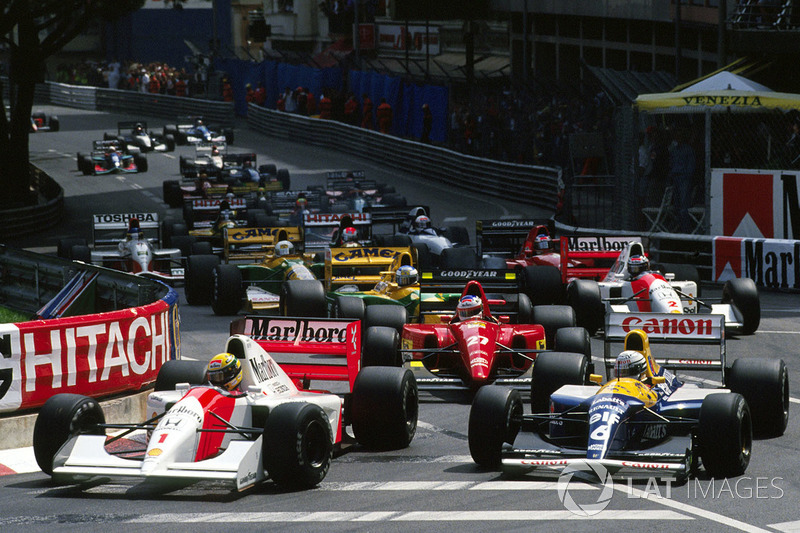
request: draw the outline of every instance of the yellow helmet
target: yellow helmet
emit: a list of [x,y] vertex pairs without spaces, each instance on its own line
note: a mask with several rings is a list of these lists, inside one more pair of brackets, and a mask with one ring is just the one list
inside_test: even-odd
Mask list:
[[236,388],[241,383],[243,375],[241,363],[233,354],[227,353],[220,353],[212,358],[209,363],[207,372],[209,381],[212,385],[220,387],[230,391]]

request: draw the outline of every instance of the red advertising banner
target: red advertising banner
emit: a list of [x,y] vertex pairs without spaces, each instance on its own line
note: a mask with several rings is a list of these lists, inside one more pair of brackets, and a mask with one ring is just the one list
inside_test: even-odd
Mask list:
[[376,29],[375,24],[369,23],[360,23],[358,28],[359,34],[359,46],[361,50],[374,50],[376,47]]
[[0,412],[39,407],[55,393],[73,393],[97,397],[107,396],[126,391],[135,391],[153,382],[162,364],[167,360],[176,357],[179,349],[179,318],[177,304],[162,300],[140,307],[99,314],[15,324],[0,324]]

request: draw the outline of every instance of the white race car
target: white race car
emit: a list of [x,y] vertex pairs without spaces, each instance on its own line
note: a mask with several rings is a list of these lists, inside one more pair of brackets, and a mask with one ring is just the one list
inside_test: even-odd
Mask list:
[[[357,442],[371,449],[394,449],[407,447],[416,432],[418,392],[412,372],[391,367],[369,367],[358,371],[360,352],[360,320],[299,319],[251,317],[244,328],[256,336],[232,335],[225,350],[238,357],[243,367],[243,380],[234,393],[205,383],[205,362],[179,360],[169,361],[160,369],[155,388],[146,401],[149,419],[139,424],[121,425],[106,424],[101,407],[93,398],[72,394],[60,394],[50,398],[37,416],[33,439],[34,454],[41,469],[56,481],[69,483],[94,477],[127,478],[152,481],[185,480],[226,482],[241,491],[268,478],[281,487],[297,489],[313,487],[322,481],[330,466],[332,451],[348,439],[344,425],[350,423]],[[311,379],[348,380],[351,392],[340,395],[302,389]],[[301,358],[314,352],[315,364],[279,363],[261,346],[267,345],[272,353]],[[322,355],[347,364],[318,365]],[[114,450],[120,439],[128,437],[124,450]],[[107,430],[126,430],[121,434],[108,438]],[[140,442],[139,449],[131,449],[130,443]],[[257,335],[280,330],[280,335]]]

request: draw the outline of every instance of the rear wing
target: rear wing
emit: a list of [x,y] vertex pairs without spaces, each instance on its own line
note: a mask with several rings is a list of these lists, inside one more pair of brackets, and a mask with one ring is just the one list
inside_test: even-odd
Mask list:
[[[642,242],[641,236],[561,236],[560,241],[560,249],[562,284],[573,278],[584,278],[602,280],[607,274],[616,261],[620,253],[629,242]],[[575,266],[574,262],[580,263],[585,266]]]
[[719,345],[719,352],[714,351],[707,356],[683,356],[659,358],[657,352],[652,353],[658,364],[671,370],[720,371],[724,384],[726,370],[725,321],[724,315],[710,314],[635,313],[626,313],[608,312],[605,321],[604,358],[607,376],[611,375],[617,355],[621,350],[612,351],[612,344],[623,343],[627,334],[633,330],[641,330],[647,333],[649,344],[698,345]]
[[546,226],[551,236],[555,234],[555,224],[553,219],[542,220],[526,219],[516,219],[510,220],[501,219],[497,220],[480,220],[476,222],[476,231],[477,253],[480,258],[485,254],[492,255],[506,255],[519,253],[531,229],[537,226]]
[[147,121],[119,121],[118,124],[118,132],[121,133],[124,131],[129,132],[135,128],[137,124],[141,125],[145,131],[148,131]]
[[497,315],[516,315],[518,311],[518,295],[520,291],[520,282],[516,270],[506,269],[467,269],[463,270],[439,270],[420,273],[420,322],[425,322],[425,316],[454,315],[459,300],[467,284],[472,281],[477,281],[481,286],[489,302],[490,312]]
[[198,142],[195,146],[195,152],[196,158],[201,155],[204,156],[210,156],[213,148],[216,147],[223,156],[227,149],[227,143],[223,142],[219,142],[215,143],[202,141],[203,142]]
[[371,241],[371,233],[372,219],[370,213],[305,213],[303,220],[303,226],[305,230],[305,245],[306,251],[323,251],[329,248],[335,238],[344,217],[350,217],[353,225],[359,231],[359,241],[365,243]]
[[301,197],[305,198],[307,202],[307,209],[313,213],[317,213],[328,207],[328,200],[323,191],[317,190],[292,190],[288,191],[270,191],[268,198],[270,208],[274,215],[279,216],[287,216],[293,213],[297,206],[297,200]]
[[303,248],[303,232],[300,227],[292,226],[284,227],[260,227],[238,228],[223,228],[224,258],[225,262],[238,261],[255,261],[263,259],[265,255],[272,253],[276,242],[287,240],[293,243],[301,252]]
[[118,149],[120,146],[119,140],[94,140],[93,143],[93,151],[98,152],[103,152],[110,148]]
[[242,166],[247,162],[252,162],[254,167],[257,160],[257,155],[254,153],[233,153],[227,154],[227,153],[223,155],[223,164],[227,163],[231,163]]
[[[386,224],[390,224],[396,229],[405,223],[409,224],[414,221],[409,216],[409,207],[383,206],[369,206],[364,209],[371,215],[373,225]],[[423,208],[427,214],[431,212],[428,206],[414,206]]]
[[360,247],[339,247],[329,248],[325,253],[325,280],[326,290],[333,291],[345,285],[356,285],[361,290],[371,290],[382,278],[383,273],[387,271],[397,257],[404,253],[411,254],[411,247],[384,247],[362,246]]
[[336,196],[340,192],[347,191],[352,189],[371,190],[377,190],[377,181],[366,179],[366,173],[362,170],[353,170],[351,171],[334,171],[326,173],[326,190],[328,195]]
[[357,320],[339,319],[248,316],[233,321],[230,326],[231,335],[242,334],[252,338],[274,358],[290,378],[301,383],[306,390],[311,380],[340,381],[348,381],[351,391],[360,367],[361,345],[361,322]]
[[92,241],[95,246],[104,246],[115,245],[125,239],[130,220],[136,218],[139,222],[139,226],[145,237],[151,242],[157,244],[161,243],[160,234],[159,213],[118,213],[116,214],[94,214],[92,220]]

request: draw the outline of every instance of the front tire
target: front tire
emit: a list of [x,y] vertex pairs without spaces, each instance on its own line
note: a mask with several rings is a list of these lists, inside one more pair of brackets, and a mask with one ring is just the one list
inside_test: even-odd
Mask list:
[[533,323],[543,326],[545,330],[546,340],[546,348],[550,349],[554,346],[556,331],[565,327],[576,327],[576,320],[574,311],[571,307],[563,305],[538,305],[533,307]]
[[242,306],[242,274],[240,269],[236,265],[228,264],[219,264],[212,270],[212,281],[211,304],[212,309],[216,315],[224,316],[237,314]]
[[596,281],[579,279],[571,282],[567,288],[567,302],[569,306],[573,308],[575,312],[577,325],[585,328],[590,335],[592,335],[604,326],[605,311],[605,307],[602,301],[599,286]]
[[487,385],[478,390],[473,401],[469,416],[468,437],[469,449],[474,462],[482,467],[494,469],[499,468],[501,461],[501,451],[504,443],[512,444],[520,429],[520,420],[523,414],[523,405],[520,394],[517,390],[495,385]]
[[735,314],[741,321],[743,325],[742,330],[742,334],[749,335],[755,333],[760,323],[761,314],[760,311],[760,302],[757,288],[754,281],[749,278],[737,278],[726,281],[723,287],[722,302],[733,306]]
[[402,366],[402,360],[398,351],[399,343],[399,334],[393,328],[382,326],[373,326],[365,329],[364,339],[361,358],[362,362],[362,367],[377,366],[393,366],[398,367]]
[[263,465],[273,482],[282,487],[295,490],[312,488],[320,483],[325,477],[329,469],[332,455],[332,441],[330,424],[321,407],[310,403],[292,402],[279,405],[271,411],[265,424],[262,440],[262,449]]
[[531,380],[531,407],[534,414],[548,413],[550,404],[550,395],[564,385],[584,385],[589,373],[589,361],[585,355],[577,353],[555,352],[540,353],[534,363]]
[[279,307],[283,316],[300,317],[326,317],[327,315],[325,291],[322,283],[317,280],[287,280],[282,284]]
[[105,435],[105,430],[97,426],[105,423],[105,418],[101,407],[95,399],[85,396],[74,394],[58,394],[48,399],[39,412],[35,423],[33,437],[33,448],[36,461],[43,472],[49,475],[53,475],[53,461],[60,448],[73,436],[80,434]]
[[741,394],[745,399],[752,412],[759,414],[753,420],[753,433],[760,437],[773,437],[782,435],[785,431],[788,424],[789,412],[789,386],[788,373],[784,360],[738,359],[733,362],[728,374],[726,386],[733,392]]
[[213,271],[216,266],[220,264],[220,258],[214,255],[194,255],[187,258],[187,268],[185,278],[185,293],[187,301],[190,305],[206,305],[210,302],[213,285]]
[[154,391],[175,391],[177,383],[188,383],[191,385],[201,385],[207,383],[206,373],[208,364],[204,361],[182,360],[168,360],[159,369],[154,387]]

